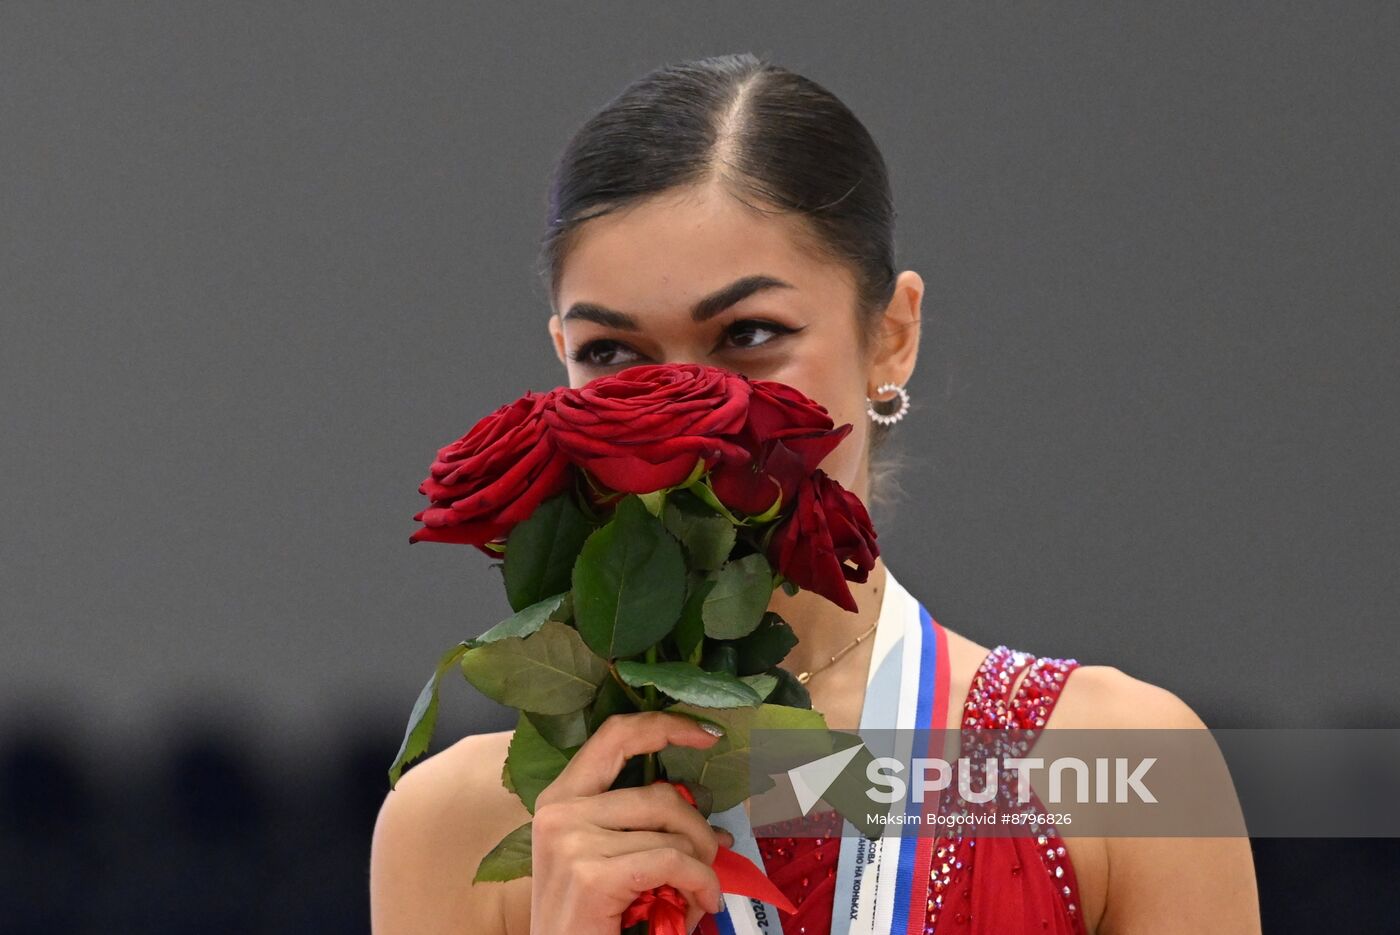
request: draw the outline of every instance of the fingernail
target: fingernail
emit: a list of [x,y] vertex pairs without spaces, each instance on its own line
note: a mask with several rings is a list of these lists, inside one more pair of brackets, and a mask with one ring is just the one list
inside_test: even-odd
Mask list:
[[701,729],[719,739],[725,735],[724,729],[715,724],[707,722],[700,722]]

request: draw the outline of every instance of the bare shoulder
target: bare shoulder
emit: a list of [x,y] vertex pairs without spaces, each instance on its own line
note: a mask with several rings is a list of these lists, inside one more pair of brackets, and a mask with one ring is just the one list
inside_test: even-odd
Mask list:
[[[1097,838],[1093,860],[1104,860],[1102,868],[1095,868],[1103,883],[1098,930],[1103,935],[1122,932],[1170,934],[1207,931],[1259,932],[1258,896],[1248,838],[1242,836],[1205,838],[1167,837]],[[1206,729],[1206,725],[1191,707],[1169,690],[1133,677],[1112,666],[1079,666],[1070,676],[1047,725],[1060,728],[1157,729]],[[1235,799],[1227,780],[1218,794]]]
[[1075,669],[1067,680],[1058,702],[1051,716],[1053,726],[1059,728],[1184,729],[1205,728],[1205,724],[1191,707],[1169,690],[1133,677],[1114,667],[1101,665],[1084,665]]
[[[1248,838],[1242,836],[1213,838],[1068,836],[1064,839],[1079,881],[1085,918],[1099,935],[1184,935],[1202,931],[1259,932],[1258,898]],[[1084,665],[1073,669],[1046,724],[1047,728],[1092,729],[1203,729],[1207,726],[1191,707],[1172,691],[1136,678],[1112,666]],[[944,627],[948,640],[951,702],[966,698],[967,690],[989,649]],[[956,728],[961,716],[961,705],[950,704],[948,727]]]
[[370,872],[372,927],[374,935],[473,933],[505,933],[516,930],[520,906],[528,907],[528,880],[476,885],[471,882],[481,858],[506,834],[531,818],[521,803],[501,785],[501,772],[512,735],[509,731],[468,736],[411,767],[384,799],[374,831]]
[[[1085,665],[1076,667],[1068,679],[1051,716],[1051,724],[1058,728],[1204,728],[1204,723],[1184,701],[1165,688],[1137,679],[1114,667],[1101,665]],[[978,667],[988,654],[989,649],[945,627],[950,657],[950,700],[957,701],[963,699]],[[951,705],[947,726],[955,729],[961,711],[957,705]]]

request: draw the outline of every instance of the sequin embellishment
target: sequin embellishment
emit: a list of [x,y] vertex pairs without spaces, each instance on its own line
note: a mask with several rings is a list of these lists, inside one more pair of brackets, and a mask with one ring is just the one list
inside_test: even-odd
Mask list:
[[[971,680],[962,718],[963,731],[985,732],[971,735],[1001,749],[1008,744],[991,732],[1011,730],[1024,731],[1024,740],[999,751],[1004,754],[1025,755],[1039,730],[1044,727],[1069,673],[1079,665],[1075,659],[1038,658],[1000,645],[988,654]],[[949,894],[971,876],[978,841],[972,836],[955,834],[935,840],[928,885],[923,932],[927,935],[934,935]],[[1042,866],[1033,870],[1049,874],[1076,931],[1085,931],[1076,903],[1077,895],[1067,880],[1068,855],[1054,827],[1048,823],[1031,826]],[[972,924],[971,916],[961,910],[944,919],[952,923],[951,932]],[[1009,869],[1013,878],[1033,869],[1015,865]],[[1011,689],[1024,669],[1026,674],[1013,696]],[[966,901],[971,895],[966,886],[957,893]],[[965,751],[969,742],[964,734]]]

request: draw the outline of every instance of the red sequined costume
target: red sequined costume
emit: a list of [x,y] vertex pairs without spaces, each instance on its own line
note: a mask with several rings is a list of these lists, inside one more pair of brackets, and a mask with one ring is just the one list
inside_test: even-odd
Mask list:
[[[1031,828],[1032,836],[998,837],[953,836],[936,840],[926,888],[924,935],[952,933],[1085,935],[1077,882],[1067,851],[1053,826],[1047,824]],[[1035,730],[1043,728],[1067,679],[1078,663],[1074,660],[1038,658],[1000,646],[988,653],[972,680],[964,706],[963,729]],[[785,935],[829,935],[842,822],[833,812],[803,820],[806,835],[814,820],[829,825],[828,837],[762,837],[757,840],[769,877],[797,905],[797,913],[780,915]],[[1012,687],[1023,670],[1026,674],[1013,696]],[[1044,813],[1037,798],[1032,806]]]

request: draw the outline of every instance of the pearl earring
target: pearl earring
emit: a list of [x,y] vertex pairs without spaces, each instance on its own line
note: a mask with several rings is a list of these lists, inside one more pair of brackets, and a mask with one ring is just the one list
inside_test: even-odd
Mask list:
[[[899,407],[892,413],[882,413],[876,410],[875,401],[867,397],[867,412],[870,419],[877,424],[884,426],[890,426],[900,421],[906,414],[910,407],[910,395],[903,386],[892,383],[885,383],[876,388],[876,395],[891,392],[896,393],[899,401]],[[881,400],[881,402],[889,402],[894,400]]]

